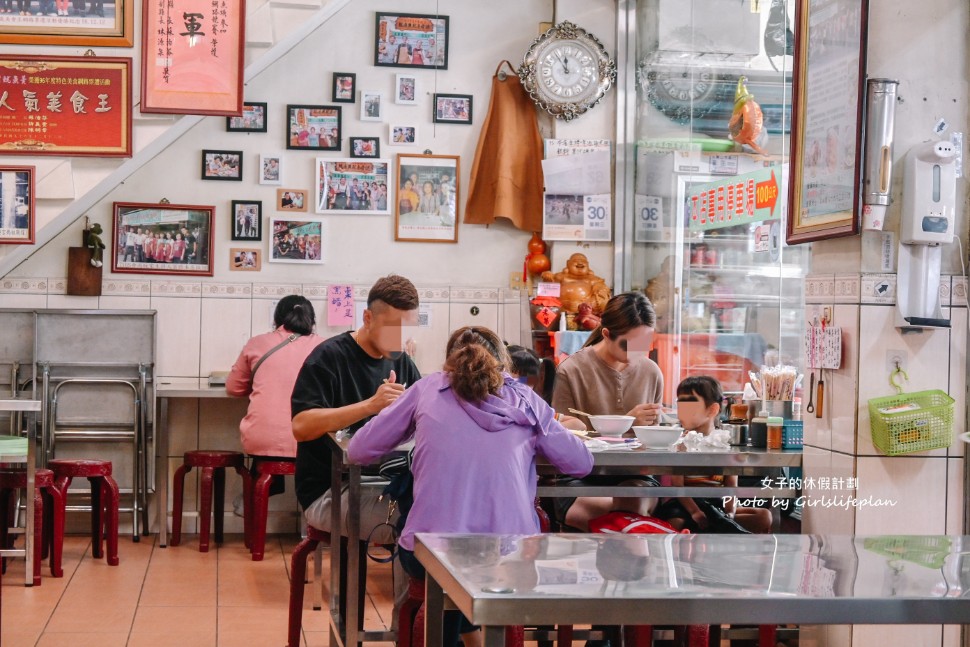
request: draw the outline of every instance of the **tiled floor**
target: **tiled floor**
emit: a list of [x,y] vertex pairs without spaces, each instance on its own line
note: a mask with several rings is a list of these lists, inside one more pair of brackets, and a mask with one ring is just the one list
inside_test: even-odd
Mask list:
[[[207,553],[198,553],[196,536],[184,536],[181,546],[160,548],[154,535],[134,544],[127,538],[120,539],[120,566],[112,567],[90,555],[90,539],[69,535],[64,548],[64,578],[53,578],[45,568],[41,587],[23,587],[24,560],[11,559],[0,590],[0,643],[5,647],[45,647],[60,646],[139,647],[179,645],[189,647],[244,645],[280,647],[286,643],[290,555],[299,537],[268,537],[264,561],[252,562],[240,536],[227,536],[224,545]],[[369,630],[389,627],[392,602],[389,566],[370,563],[365,625]],[[312,611],[313,584],[307,584],[303,625],[304,647],[326,647],[329,643],[326,611]],[[324,550],[324,579],[328,578],[328,552]]]

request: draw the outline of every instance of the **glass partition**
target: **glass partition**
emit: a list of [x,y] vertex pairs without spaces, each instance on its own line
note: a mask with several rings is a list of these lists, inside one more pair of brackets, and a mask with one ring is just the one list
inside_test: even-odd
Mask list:
[[633,222],[622,228],[625,250],[630,250],[623,276],[624,287],[646,290],[658,311],[656,358],[668,382],[664,402],[673,402],[677,383],[685,376],[707,374],[718,378],[727,392],[740,392],[750,370],[782,362],[798,366],[802,353],[804,318],[803,284],[810,246],[785,246],[793,38],[790,31],[795,6],[782,0],[631,0],[632,16],[628,13],[633,73],[627,77],[635,87],[635,109],[626,113],[633,121]]

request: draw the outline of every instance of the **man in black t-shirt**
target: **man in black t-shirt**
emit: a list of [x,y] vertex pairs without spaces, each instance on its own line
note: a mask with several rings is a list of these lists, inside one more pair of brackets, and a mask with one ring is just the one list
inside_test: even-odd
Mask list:
[[[307,358],[297,378],[291,400],[294,436],[297,440],[296,479],[297,496],[310,525],[326,530],[330,528],[329,497],[324,497],[331,485],[330,453],[323,441],[325,434],[344,429],[354,432],[401,395],[406,387],[421,378],[420,374],[410,357],[403,353],[404,326],[416,326],[418,314],[418,292],[407,278],[392,275],[378,280],[370,290],[362,326],[355,331],[337,335],[320,344]],[[362,498],[361,530],[365,533],[387,518],[387,505],[365,494]]]

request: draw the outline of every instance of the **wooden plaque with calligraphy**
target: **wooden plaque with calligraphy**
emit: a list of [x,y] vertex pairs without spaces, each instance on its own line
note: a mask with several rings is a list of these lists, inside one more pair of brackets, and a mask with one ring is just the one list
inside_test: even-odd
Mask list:
[[131,58],[30,56],[0,56],[0,154],[124,157],[131,157]]
[[241,116],[243,111],[244,35],[245,0],[215,0],[203,3],[196,0],[144,0],[143,9],[141,108],[142,113],[194,114],[207,115]]

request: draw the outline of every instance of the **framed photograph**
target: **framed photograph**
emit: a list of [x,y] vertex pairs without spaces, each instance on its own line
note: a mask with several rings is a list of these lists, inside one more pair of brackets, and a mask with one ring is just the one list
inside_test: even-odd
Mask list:
[[434,106],[433,121],[436,123],[448,123],[472,125],[472,115],[473,99],[472,95],[438,94],[434,94]]
[[396,166],[395,240],[404,241],[456,243],[458,238],[459,156],[398,154]]
[[[0,150],[4,154],[72,156],[132,157],[132,135],[131,58],[0,55],[0,67],[3,71],[0,93],[3,119],[0,129]],[[29,111],[26,97],[33,97],[39,104]]]
[[341,147],[341,108],[337,106],[287,105],[287,149],[308,150],[320,150],[339,151]]
[[353,73],[333,72],[332,89],[332,102],[339,103],[354,103],[356,92],[356,74]]
[[267,103],[244,103],[243,110],[243,114],[239,116],[227,117],[226,130],[229,132],[267,132],[267,123],[266,119],[267,109]]
[[270,217],[270,228],[272,232],[268,258],[269,262],[308,264],[322,264],[323,223],[321,219],[292,219],[285,217]]
[[308,211],[307,196],[308,191],[300,189],[277,189],[277,202],[276,207],[279,211],[302,212]]
[[232,271],[259,271],[261,268],[263,251],[255,248],[230,248],[230,260],[229,269]]
[[[792,114],[791,163],[786,238],[788,245],[858,234],[861,209],[861,167],[863,105],[865,100],[868,1],[839,0],[823,3],[818,0],[799,0],[796,4]],[[830,92],[832,87],[844,88],[838,92]]]
[[[109,3],[95,2],[87,5],[79,4],[65,5],[64,13],[58,12],[54,15],[54,4],[49,5],[49,15],[43,3],[21,5],[14,3],[1,5],[7,10],[0,15],[0,43],[8,43],[34,45],[62,45],[78,47],[131,47],[133,43],[135,2],[131,0],[115,0]],[[24,16],[24,8],[28,15]]]
[[417,76],[410,74],[397,74],[395,82],[395,96],[394,100],[396,104],[412,105],[416,104],[417,90]]
[[360,121],[383,121],[383,94],[378,92],[369,92],[361,91],[360,104]]
[[380,139],[376,137],[350,137],[350,156],[353,158],[376,158],[380,157]]
[[415,145],[417,142],[417,127],[412,125],[397,125],[391,124],[389,127],[389,139],[388,144],[398,146]]
[[281,154],[274,153],[272,154],[260,154],[259,159],[259,184],[268,185],[281,185],[282,171],[283,162]]
[[390,160],[382,159],[366,161],[351,159],[316,158],[315,209],[317,213],[362,214],[391,215],[388,183],[391,166]]
[[375,66],[407,67],[447,70],[448,58],[449,16],[388,13],[377,12],[376,17],[375,52],[374,61]]
[[213,276],[212,258],[214,214],[214,206],[114,202],[113,209],[112,251],[112,271],[118,273],[161,274],[196,276]]
[[242,116],[243,110],[244,48],[244,0],[220,0],[203,4],[195,0],[144,0],[142,7],[143,26],[141,60],[141,113],[152,113]]
[[242,151],[202,150],[202,158],[201,179],[206,180],[237,181],[242,181]]
[[34,192],[35,166],[0,166],[0,244],[31,244],[35,242],[35,197]]
[[245,241],[262,241],[262,202],[255,200],[233,200],[231,204],[232,220],[232,240]]

